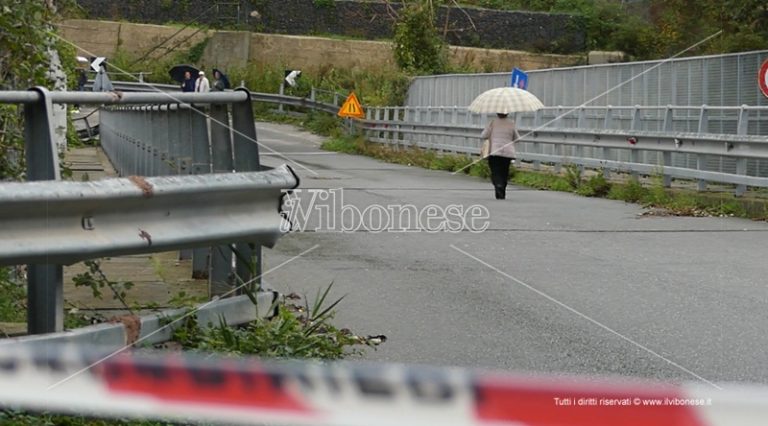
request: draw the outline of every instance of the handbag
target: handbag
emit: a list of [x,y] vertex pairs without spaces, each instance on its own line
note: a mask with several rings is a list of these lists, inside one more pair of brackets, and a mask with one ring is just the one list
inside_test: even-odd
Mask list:
[[490,152],[490,139],[484,139],[481,147],[481,151],[480,154],[481,158],[486,158],[489,156]]
[[490,154],[491,143],[490,142],[490,137],[492,137],[493,127],[493,122],[491,122],[491,126],[489,138],[483,140],[480,153],[481,158],[487,158]]

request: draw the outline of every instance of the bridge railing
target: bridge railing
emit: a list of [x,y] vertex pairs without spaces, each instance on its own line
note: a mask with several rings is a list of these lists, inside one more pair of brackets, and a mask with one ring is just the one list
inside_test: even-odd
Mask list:
[[[736,193],[743,193],[747,186],[768,187],[768,137],[757,134],[763,123],[755,117],[767,107],[695,107],[689,106],[639,107],[546,108],[535,113],[520,113],[515,116],[522,138],[517,147],[519,160],[532,162],[535,169],[546,163],[559,167],[567,164],[639,174],[662,174],[666,185],[674,178],[699,180],[699,189],[705,189],[707,182],[737,184]],[[479,136],[489,117],[470,113],[463,107],[368,107],[362,126],[369,139],[375,142],[474,155],[479,154],[481,141]]]
[[0,92],[0,103],[24,105],[26,176],[29,181],[59,181],[61,177],[52,121],[52,104],[101,104],[100,113],[102,145],[123,179],[110,179],[94,182],[0,183],[0,265],[28,264],[28,332],[34,334],[62,331],[63,325],[63,282],[62,265],[112,255],[155,252],[183,248],[182,256],[192,256],[196,271],[208,275],[213,284],[258,283],[261,264],[261,245],[271,245],[288,228],[279,212],[283,191],[298,186],[298,178],[288,167],[261,172],[250,94],[246,90],[212,93],[122,93],[52,92],[39,88],[29,91]]
[[[734,184],[736,193],[741,195],[748,186],[765,187],[768,176],[768,122],[765,118],[768,107],[743,106],[739,107],[707,106],[613,106],[547,107],[534,113],[518,113],[515,118],[524,137],[517,146],[520,160],[530,162],[536,170],[543,164],[551,164],[557,169],[563,165],[572,164],[584,167],[637,174],[661,174],[666,186],[674,179],[697,180],[699,190],[706,190],[709,183]],[[357,122],[372,141],[474,155],[479,154],[479,135],[489,116],[470,113],[465,107],[366,107],[366,119]],[[317,101],[318,89],[314,89],[309,99],[276,94],[252,93],[252,100],[305,107],[335,113],[338,109],[339,94],[334,97],[334,104]]]

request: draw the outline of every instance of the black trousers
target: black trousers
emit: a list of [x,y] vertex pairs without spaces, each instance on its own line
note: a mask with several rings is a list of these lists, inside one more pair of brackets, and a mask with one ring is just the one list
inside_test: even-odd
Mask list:
[[509,177],[509,172],[511,160],[510,158],[492,155],[488,157],[488,161],[491,173],[491,180],[495,190],[495,195],[496,199],[505,199],[506,189]]

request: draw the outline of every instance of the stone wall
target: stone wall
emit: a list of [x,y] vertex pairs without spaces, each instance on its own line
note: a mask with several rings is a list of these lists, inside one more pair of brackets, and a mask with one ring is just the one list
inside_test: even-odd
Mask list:
[[[392,37],[394,17],[402,6],[399,2],[386,3],[373,1],[340,0],[319,2],[315,0],[242,0],[221,5],[209,0],[170,1],[166,0],[127,0],[120,2],[112,0],[77,0],[91,18],[153,23],[181,22],[225,26],[258,32],[298,35],[313,35],[332,34],[374,40]],[[452,45],[528,51],[547,51],[561,53],[571,53],[585,50],[584,20],[574,15],[494,10],[475,8],[440,7],[436,24],[443,31],[448,42]]]
[[[209,38],[200,65],[208,68],[216,66],[228,69],[259,65],[276,65],[309,70],[331,67],[363,70],[370,69],[396,69],[391,43],[379,41],[344,40],[316,37],[252,33],[241,31],[210,31],[196,33],[188,28],[162,46],[171,46],[185,38],[188,47]],[[179,30],[174,27],[156,25],[84,20],[67,20],[57,25],[64,38],[96,55],[111,57],[119,50],[137,58]],[[517,51],[472,48],[451,46],[450,51],[450,62],[456,66],[478,68],[488,72],[510,71],[514,67],[529,70],[571,65],[579,63],[579,56],[540,54]],[[163,52],[164,47],[157,50],[155,54]]]

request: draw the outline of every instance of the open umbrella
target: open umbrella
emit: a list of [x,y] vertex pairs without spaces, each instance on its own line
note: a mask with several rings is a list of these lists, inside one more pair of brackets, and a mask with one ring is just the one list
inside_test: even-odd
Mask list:
[[531,111],[535,111],[544,107],[543,103],[534,95],[527,91],[522,89],[511,87],[503,87],[486,91],[475,98],[468,108],[470,112],[481,113],[500,113],[505,114],[517,112]]
[[197,68],[191,65],[183,64],[179,64],[181,65],[176,65],[169,70],[169,75],[176,81],[182,83],[184,80],[184,76],[185,72],[190,72],[192,79],[196,79],[199,72]]

